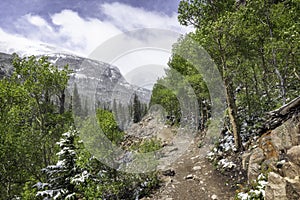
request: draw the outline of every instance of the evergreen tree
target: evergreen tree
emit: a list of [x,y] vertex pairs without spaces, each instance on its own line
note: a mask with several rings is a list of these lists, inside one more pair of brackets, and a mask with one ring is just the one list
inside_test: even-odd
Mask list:
[[137,123],[141,120],[142,116],[142,109],[140,100],[139,100],[137,95],[135,92],[133,99],[133,123]]
[[40,169],[47,166],[55,160],[55,144],[60,138],[62,133],[66,131],[72,121],[71,113],[64,110],[64,92],[68,82],[68,76],[70,72],[66,65],[63,69],[59,69],[48,61],[46,57],[37,58],[33,56],[21,58],[15,54],[12,62],[14,69],[12,75],[0,80],[0,158],[1,162],[0,173],[0,199],[12,199],[16,196],[19,196],[26,185],[31,185],[39,180],[43,178]]
[[74,85],[73,94],[72,100],[73,102],[72,101],[73,107],[73,111],[76,117],[77,116],[82,116],[82,108],[80,96],[78,90],[76,82]]
[[77,164],[76,165],[77,155],[75,143],[78,138],[77,133],[75,130],[72,129],[62,135],[63,136],[58,143],[60,150],[57,154],[59,159],[56,165],[50,165],[42,170],[47,175],[48,179],[47,183],[37,183],[36,185],[40,191],[37,192],[37,196],[45,197],[44,199],[52,198],[55,199],[77,199],[76,194],[76,189],[73,180],[81,171]]
[[82,111],[82,115],[83,117],[87,117],[89,113],[89,107],[88,103],[88,99],[86,96],[84,103],[84,109]]

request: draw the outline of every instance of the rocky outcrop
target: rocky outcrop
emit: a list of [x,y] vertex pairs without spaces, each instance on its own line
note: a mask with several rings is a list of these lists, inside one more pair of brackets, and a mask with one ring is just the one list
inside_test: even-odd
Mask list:
[[64,67],[62,66],[68,65],[73,72],[70,78],[69,84],[69,88],[72,92],[73,86],[73,82],[77,84],[79,94],[83,97],[82,100],[86,99],[95,98],[91,102],[95,101],[95,103],[99,102],[107,105],[111,105],[112,101],[116,99],[116,102],[122,102],[122,104],[128,104],[132,97],[135,92],[137,94],[141,102],[148,103],[150,99],[151,94],[149,90],[135,86],[129,84],[124,78],[117,67],[111,65],[106,63],[86,58],[76,56],[72,55],[62,54],[50,54],[52,55],[47,55],[50,61],[59,67]]
[[272,172],[270,172],[268,176],[268,185],[266,186],[265,199],[269,199],[272,200],[276,199],[277,200],[287,200],[286,186],[286,182],[285,179],[276,173]]
[[0,51],[0,79],[1,79],[6,76],[9,76],[12,72],[12,56],[8,54],[2,53]]
[[248,180],[253,181],[251,180],[256,180],[260,173],[261,169],[261,165],[265,159],[264,153],[262,149],[260,148],[255,148],[249,155],[249,161],[247,174],[248,178]]
[[[287,156],[290,161],[300,166],[300,146],[295,146],[293,147],[287,151]],[[300,174],[300,171],[299,172]]]
[[[288,106],[289,109],[293,111],[291,116],[287,112],[283,112],[285,120],[278,126],[272,130],[268,130],[258,138],[257,143],[254,147],[243,155],[243,166],[246,171],[247,169],[248,181],[249,183],[254,182],[261,173],[268,173],[268,183],[265,189],[265,199],[268,200],[274,199],[278,200],[295,199],[300,199],[300,179],[299,181],[300,173],[300,113],[299,111],[300,105],[294,103],[298,101],[292,101],[294,107]],[[275,112],[282,112],[287,109],[283,107]],[[272,118],[273,125],[276,120]],[[280,114],[276,117],[280,118]]]

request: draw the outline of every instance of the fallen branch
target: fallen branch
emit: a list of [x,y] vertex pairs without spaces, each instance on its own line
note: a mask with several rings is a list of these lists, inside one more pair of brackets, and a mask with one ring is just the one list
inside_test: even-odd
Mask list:
[[290,102],[275,110],[268,113],[267,112],[267,117],[268,119],[264,122],[262,126],[257,133],[262,134],[269,130],[272,130],[283,124],[283,123],[289,119],[295,114],[300,113],[300,96],[294,99]]

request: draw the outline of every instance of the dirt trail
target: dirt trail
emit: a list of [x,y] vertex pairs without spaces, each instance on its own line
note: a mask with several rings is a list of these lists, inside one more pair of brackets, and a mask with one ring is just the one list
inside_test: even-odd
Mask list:
[[197,147],[197,146],[199,139],[196,139],[186,152],[169,167],[169,169],[173,169],[175,172],[175,176],[164,176],[165,182],[163,186],[150,198],[145,199],[158,200],[198,200],[215,199],[222,200],[233,199],[235,194],[234,189],[230,188],[230,178],[223,175],[219,172],[215,170],[213,165],[200,153],[204,151]]
[[[147,138],[156,136],[166,144],[163,149],[164,155],[164,161],[161,168],[163,172],[170,169],[175,171],[175,175],[171,173],[167,176],[161,175],[164,182],[163,186],[150,197],[142,199],[145,200],[209,200],[213,199],[218,200],[223,200],[234,199],[235,191],[230,186],[232,181],[230,177],[226,177],[214,169],[214,167],[205,157],[209,149],[208,147],[197,148],[200,141],[200,136],[193,138],[188,138],[188,140],[183,136],[176,139],[175,135],[179,136],[179,129],[174,129],[164,125],[162,121],[157,120],[156,115],[151,115],[145,117],[141,122],[132,126],[128,131],[130,134],[140,138]],[[174,162],[169,165],[169,161]],[[203,140],[202,144],[206,144]]]

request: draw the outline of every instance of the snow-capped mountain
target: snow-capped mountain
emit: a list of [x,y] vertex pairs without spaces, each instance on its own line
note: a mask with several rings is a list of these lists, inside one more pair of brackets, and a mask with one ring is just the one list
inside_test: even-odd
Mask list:
[[[107,105],[111,105],[113,101],[120,102],[124,104],[128,103],[133,94],[136,93],[139,97],[142,102],[147,103],[149,102],[151,93],[149,90],[132,85],[127,82],[122,75],[117,67],[110,65],[106,63],[78,56],[62,53],[54,53],[50,54],[46,54],[50,62],[59,67],[64,67],[62,66],[68,65],[73,72],[71,75],[69,83],[69,93],[72,94],[75,83],[76,83],[79,93],[81,97],[82,101],[87,100],[94,103],[99,103]],[[8,74],[12,71],[11,60],[12,62],[12,57],[10,54],[0,53],[0,78]]]
[[94,60],[73,55],[63,54],[48,54],[49,61],[58,66],[61,67],[67,64],[73,71],[72,75],[69,82],[70,87],[73,88],[74,83],[76,83],[78,88],[79,93],[86,98],[94,98],[101,103],[110,104],[114,99],[118,102],[127,103],[130,99],[131,96],[136,92],[142,102],[148,103],[150,99],[151,92],[149,90],[132,85],[127,82],[120,72],[120,70],[116,67],[106,63]]

